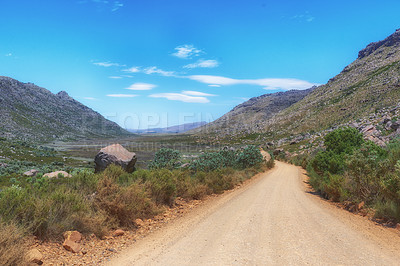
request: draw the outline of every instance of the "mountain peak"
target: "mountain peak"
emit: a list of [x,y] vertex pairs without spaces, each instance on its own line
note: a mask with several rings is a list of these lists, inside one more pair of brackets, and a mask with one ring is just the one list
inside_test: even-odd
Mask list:
[[397,29],[394,33],[385,39],[381,41],[369,43],[366,48],[365,48],[359,52],[358,59],[361,59],[371,54],[377,50],[382,47],[388,47],[400,45],[400,29]]

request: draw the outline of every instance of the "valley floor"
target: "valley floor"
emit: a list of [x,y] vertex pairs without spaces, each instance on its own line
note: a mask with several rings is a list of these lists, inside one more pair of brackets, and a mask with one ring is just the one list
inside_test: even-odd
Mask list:
[[230,265],[234,264],[259,265],[306,265],[397,265],[400,260],[400,236],[397,230],[377,225],[366,218],[344,211],[314,195],[306,184],[306,177],[300,168],[280,162],[276,162],[276,168],[260,175],[239,189],[227,193],[213,201],[209,201],[163,228],[140,240],[109,263],[111,265]]

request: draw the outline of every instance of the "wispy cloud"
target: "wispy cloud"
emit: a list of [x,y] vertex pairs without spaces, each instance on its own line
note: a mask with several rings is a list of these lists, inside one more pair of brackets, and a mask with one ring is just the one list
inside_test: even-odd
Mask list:
[[139,95],[129,94],[109,94],[105,96],[111,97],[122,98],[131,98],[136,97]]
[[182,91],[182,94],[193,96],[217,96],[217,95],[205,93],[197,91]]
[[207,86],[211,87],[221,87],[221,85],[211,84]]
[[130,67],[132,68],[124,69],[122,71],[130,73],[135,73],[140,72],[140,68],[138,67]]
[[306,11],[306,12],[302,14],[298,14],[292,17],[292,19],[300,21],[311,22],[315,20],[315,17],[310,14],[309,11]]
[[175,76],[175,72],[173,71],[165,71],[156,67],[157,66],[153,66],[151,67],[145,68],[143,71],[143,73],[148,74],[159,74],[163,76]]
[[88,100],[94,101],[98,99],[97,98],[91,97],[83,97],[83,99]]
[[117,67],[124,66],[126,65],[122,65],[118,63],[106,62],[93,62],[94,65],[105,67],[110,67],[115,66]]
[[192,45],[184,44],[186,45],[182,45],[175,48],[176,52],[172,54],[174,56],[183,59],[188,59],[198,55],[203,52],[201,50],[196,48]]
[[113,12],[117,11],[118,10],[124,6],[120,1],[114,1],[113,6],[111,10]]
[[[175,76],[175,72],[173,71],[166,71],[161,69],[156,66],[146,67],[145,68],[135,66],[125,69],[121,70],[124,72],[131,73],[142,73],[150,75],[153,74],[158,74],[164,76]],[[123,76],[127,76],[125,75],[120,75]],[[131,75],[130,77],[132,77]]]
[[180,93],[161,93],[149,95],[149,97],[156,98],[164,98],[168,100],[185,102],[188,103],[208,103],[211,101],[205,96],[216,96],[216,95],[195,91],[183,91]]
[[12,56],[12,53],[8,53],[3,56],[10,57]]
[[120,76],[109,76],[110,79],[121,79],[124,77]]
[[151,90],[156,87],[157,87],[156,85],[147,83],[135,83],[130,86],[131,87],[129,87],[125,89],[132,90],[137,90],[135,91],[144,90]]
[[219,66],[219,62],[216,60],[205,60],[201,59],[197,61],[197,62],[185,65],[184,68],[191,68],[189,69],[198,68],[214,68]]
[[284,90],[290,90],[294,89],[297,90],[306,89],[319,84],[311,83],[307,81],[296,79],[280,79],[276,78],[256,79],[234,79],[220,76],[204,75],[192,75],[187,78],[203,83],[213,85],[236,85],[240,84],[251,85],[256,85],[264,87],[264,89],[269,90],[281,89]]
[[78,4],[82,4],[93,3],[97,5],[97,7],[105,8],[110,10],[110,11],[114,12],[118,10],[124,6],[124,4],[120,1],[101,0],[81,0],[77,1]]
[[153,94],[148,97],[157,98],[165,98],[169,100],[178,101],[189,103],[209,103],[210,101],[205,97],[199,97],[191,96],[179,93],[161,93],[157,94]]

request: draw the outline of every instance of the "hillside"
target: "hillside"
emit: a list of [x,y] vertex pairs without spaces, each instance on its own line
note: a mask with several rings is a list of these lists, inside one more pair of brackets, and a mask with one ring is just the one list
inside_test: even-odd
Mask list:
[[357,120],[368,116],[383,108],[393,106],[398,104],[400,99],[400,29],[384,40],[369,44],[366,48],[360,51],[357,59],[349,65],[339,74],[333,78],[326,84],[318,87],[306,97],[292,106],[284,110],[264,124],[264,129],[279,131],[277,135],[294,134],[299,134],[304,132],[320,130]]
[[207,124],[207,122],[203,121],[201,122],[187,123],[163,128],[159,128],[139,129],[128,129],[129,132],[140,134],[166,134],[183,133],[198,128]]
[[70,97],[65,91],[54,94],[47,90],[30,83],[23,83],[8,77],[0,77],[0,136],[10,138],[16,138],[32,140],[39,140],[60,139],[64,140],[82,138],[109,137],[129,133],[118,126],[117,124],[106,119],[98,113]]
[[[382,41],[372,43],[359,52],[358,58],[352,63],[344,68],[342,72],[333,78],[326,84],[315,88],[311,91],[304,91],[305,95],[292,103],[277,109],[275,104],[266,104],[266,99],[273,98],[279,103],[288,93],[265,95],[258,97],[238,106],[221,118],[208,125],[207,130],[203,127],[199,132],[211,136],[216,135],[229,129],[233,129],[230,138],[245,137],[250,134],[257,133],[278,139],[320,131],[359,120],[368,117],[385,108],[398,105],[400,98],[400,29]],[[234,119],[235,110],[240,112],[239,119]]]
[[283,92],[279,92],[271,94],[265,94],[258,97],[254,97],[247,101],[237,106],[220,118],[192,132],[217,134],[219,136],[234,136],[238,134],[249,134],[263,130],[263,125],[268,119],[302,99],[310,93],[315,88],[311,88],[306,90],[294,90]]

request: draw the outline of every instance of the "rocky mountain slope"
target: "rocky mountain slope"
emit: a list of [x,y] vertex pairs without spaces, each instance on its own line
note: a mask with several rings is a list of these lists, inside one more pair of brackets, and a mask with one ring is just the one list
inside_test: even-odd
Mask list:
[[[246,114],[240,115],[249,119],[243,121],[254,121],[258,122],[258,127],[244,126],[231,118],[229,128],[236,128],[236,135],[229,135],[229,139],[240,137],[244,138],[250,134],[266,135],[268,139],[276,139],[291,138],[297,135],[311,134],[339,126],[362,121],[368,124],[368,117],[387,112],[386,108],[391,108],[397,106],[400,100],[400,29],[382,41],[369,44],[366,48],[359,52],[358,58],[352,63],[344,68],[342,72],[330,80],[327,84],[317,87],[296,102],[269,115],[258,115],[251,109],[261,103],[267,96],[247,102]],[[208,137],[225,129],[226,124],[218,124],[218,119],[215,128],[209,127]],[[221,137],[216,135],[210,139],[220,141]],[[237,106],[234,110],[241,107]]]
[[108,137],[119,135],[125,135],[129,133],[118,126],[117,124],[106,119],[98,113],[89,108],[70,97],[65,91],[54,94],[47,90],[30,83],[23,83],[8,77],[0,77],[0,136],[8,138],[16,138],[32,140],[41,140],[60,139],[64,140],[80,138],[85,138]]
[[259,132],[263,130],[263,126],[266,121],[278,113],[304,98],[314,89],[314,87],[306,90],[294,90],[283,92],[279,92],[271,94],[265,94],[258,97],[254,97],[247,101],[237,106],[220,118],[192,132],[217,134],[219,136],[224,136],[228,135],[231,136],[245,134],[250,134],[254,132]]

